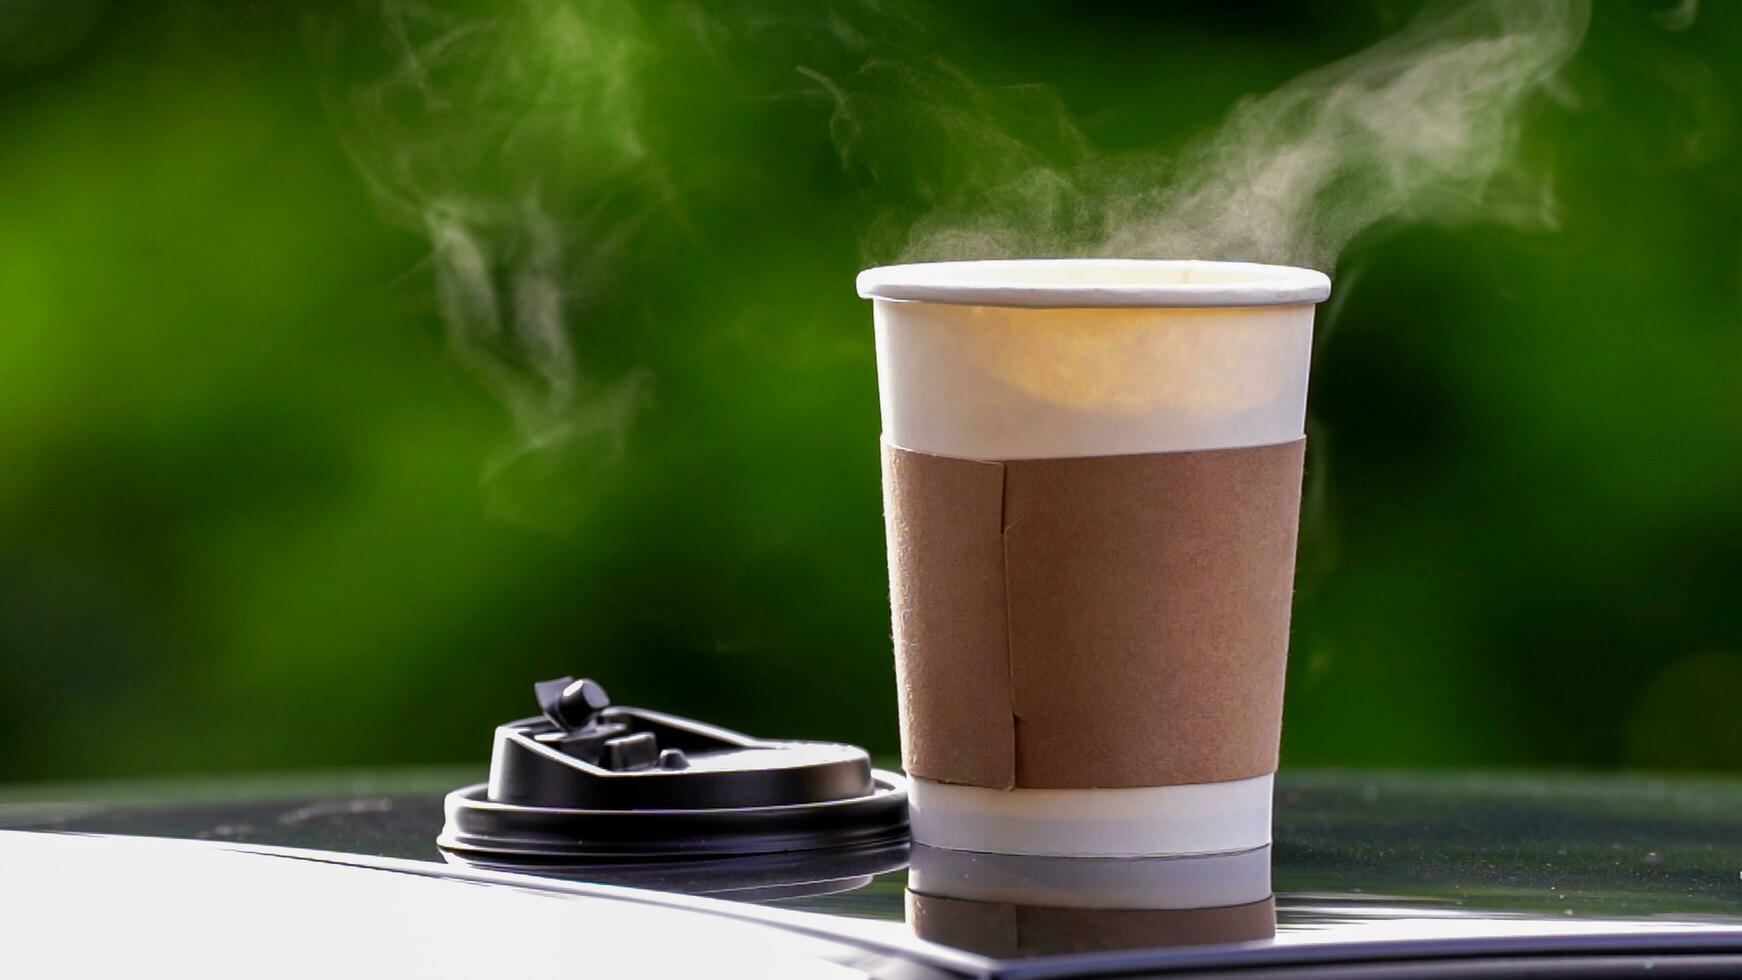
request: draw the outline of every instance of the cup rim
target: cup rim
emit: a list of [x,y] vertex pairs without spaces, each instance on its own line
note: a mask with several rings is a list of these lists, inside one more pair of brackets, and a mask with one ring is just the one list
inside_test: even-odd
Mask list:
[[1246,262],[1200,260],[1039,258],[911,263],[869,268],[856,277],[857,295],[867,299],[1019,308],[1214,307],[1252,307],[1315,304],[1327,298],[1332,284],[1326,274],[1306,268]]

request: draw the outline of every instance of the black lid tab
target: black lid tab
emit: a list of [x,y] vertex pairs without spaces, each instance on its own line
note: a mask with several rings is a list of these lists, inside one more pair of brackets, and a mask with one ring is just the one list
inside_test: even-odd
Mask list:
[[561,729],[570,730],[583,727],[592,722],[599,712],[610,705],[609,696],[603,687],[593,680],[585,678],[578,680],[568,676],[537,682],[534,686],[536,700],[545,717]]

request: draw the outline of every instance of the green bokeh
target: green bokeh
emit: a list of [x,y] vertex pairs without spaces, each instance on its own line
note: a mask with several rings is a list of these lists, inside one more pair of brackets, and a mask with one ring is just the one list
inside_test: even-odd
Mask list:
[[[877,181],[839,160],[826,95],[798,68],[839,78],[863,60],[846,12],[663,5],[574,5],[576,21],[514,21],[519,4],[0,3],[0,775],[24,778],[478,760],[492,723],[527,712],[531,679],[572,671],[599,676],[618,697],[766,734],[840,738],[890,752],[895,740],[869,312],[850,287],[881,214],[921,208],[946,163],[997,152],[918,131]],[[1407,766],[1470,764],[1734,767],[1742,763],[1742,671],[1742,176],[1735,132],[1742,99],[1742,5],[1707,3],[1686,30],[1666,29],[1663,4],[1599,2],[1583,48],[1531,115],[1520,154],[1552,176],[1560,228],[1527,233],[1480,220],[1450,227],[1384,222],[1352,243],[1321,321],[1284,750],[1285,762]],[[870,41],[898,58],[944,58],[987,87],[1045,83],[1101,149],[1170,149],[1215,123],[1233,102],[1370,44],[1399,26],[1411,3],[1262,5],[956,6]],[[459,200],[507,199],[529,188],[574,243],[565,254],[566,321],[588,384],[643,378],[644,392],[622,430],[503,466],[517,438],[506,413],[446,342],[428,236],[370,182],[397,163]],[[542,129],[470,134],[460,122],[399,134],[356,106],[402,66],[391,45],[389,15],[496,25],[529,74],[493,75],[462,63],[445,85],[532,106]],[[1016,101],[1012,127],[1045,123]]]

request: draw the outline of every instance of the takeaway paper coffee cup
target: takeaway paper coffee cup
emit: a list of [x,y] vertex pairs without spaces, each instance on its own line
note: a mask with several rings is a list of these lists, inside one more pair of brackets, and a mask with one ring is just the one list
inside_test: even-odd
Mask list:
[[859,294],[873,299],[884,444],[884,482],[902,742],[917,843],[1011,855],[1146,856],[1234,851],[1268,845],[1298,514],[1313,306],[1329,294],[1329,279],[1311,270],[1241,263],[1115,260],[1022,260],[905,265],[868,270],[858,277]]

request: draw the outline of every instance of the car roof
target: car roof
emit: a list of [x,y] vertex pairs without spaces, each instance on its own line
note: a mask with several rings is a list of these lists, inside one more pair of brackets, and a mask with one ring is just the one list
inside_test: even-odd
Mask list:
[[[797,934],[876,959],[971,975],[1040,969],[1066,976],[1108,970],[1373,962],[1392,959],[1452,963],[1467,955],[1564,954],[1661,956],[1698,949],[1711,956],[1742,948],[1742,840],[1732,816],[1742,804],[1742,786],[1717,778],[1549,774],[1284,772],[1276,800],[1274,938],[1209,946],[1165,946],[1167,935],[1137,931],[1135,942],[1061,947],[1020,909],[962,942],[927,942],[910,929],[915,897],[899,856],[783,855],[734,869],[606,868],[570,871],[567,880],[477,870],[448,862],[434,847],[444,789],[470,781],[470,771],[432,770],[287,778],[44,787],[0,793],[0,827],[202,840],[226,854],[301,860],[375,874],[388,873],[526,894],[529,889],[583,903],[609,902],[690,915],[701,914],[758,935]],[[575,937],[591,936],[607,919],[578,913],[569,928]],[[426,905],[406,905],[391,913],[423,915]],[[612,926],[613,938],[642,933]],[[98,906],[104,886],[90,878]],[[243,881],[231,894],[253,895]]]

